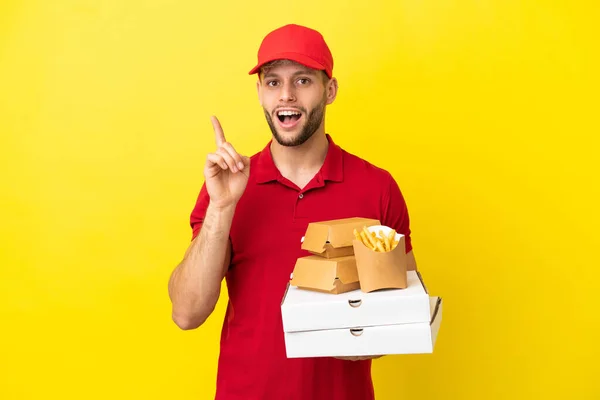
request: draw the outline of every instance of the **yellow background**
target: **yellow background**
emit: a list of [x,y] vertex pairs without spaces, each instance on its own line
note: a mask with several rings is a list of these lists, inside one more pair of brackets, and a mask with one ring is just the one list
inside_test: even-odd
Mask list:
[[327,131],[345,148],[391,171],[404,191],[411,213],[415,252],[430,292],[445,298],[444,318],[434,355],[389,356],[373,363],[377,399],[600,399],[598,327],[598,196],[598,7],[596,2],[483,0],[479,1],[432,0],[301,2],[86,0],[55,1],[5,0],[0,3],[0,225],[0,399],[211,399],[214,393],[218,340],[226,297],[221,298],[217,311],[201,329],[183,333],[171,322],[166,283],[190,240],[188,217],[201,184],[204,156],[214,145],[209,115],[219,115],[228,140],[248,156],[262,148],[270,136],[256,97],[254,77],[247,76],[263,34],[289,21],[309,25],[322,31],[334,53],[340,88],[338,100],[328,109]]

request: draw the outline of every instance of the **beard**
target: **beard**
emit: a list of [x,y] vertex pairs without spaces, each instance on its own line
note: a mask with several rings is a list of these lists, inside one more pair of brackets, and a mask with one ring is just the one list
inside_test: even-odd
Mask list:
[[326,101],[326,97],[324,96],[323,100],[314,108],[308,114],[304,108],[300,107],[298,109],[302,111],[303,115],[306,115],[307,120],[299,134],[295,137],[286,140],[285,138],[280,135],[270,114],[264,109],[265,116],[274,138],[281,146],[292,147],[301,145],[311,138],[323,121]]

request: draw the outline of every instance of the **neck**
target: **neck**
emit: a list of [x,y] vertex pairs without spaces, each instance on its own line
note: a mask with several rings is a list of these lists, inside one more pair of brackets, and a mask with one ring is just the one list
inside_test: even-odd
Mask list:
[[327,155],[329,145],[323,126],[312,135],[312,137],[300,146],[288,147],[280,145],[276,140],[272,141],[270,148],[273,159],[276,166],[282,175],[302,189],[308,184],[321,168]]

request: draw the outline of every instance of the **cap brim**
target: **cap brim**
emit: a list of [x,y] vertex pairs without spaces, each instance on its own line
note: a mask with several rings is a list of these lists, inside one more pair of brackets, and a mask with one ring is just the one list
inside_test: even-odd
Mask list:
[[326,67],[309,57],[303,54],[295,53],[287,52],[289,53],[281,53],[270,57],[264,60],[260,63],[255,66],[251,71],[250,69],[249,75],[255,74],[259,72],[262,66],[272,61],[279,60],[290,60],[301,64],[305,66],[313,69],[326,71],[326,72],[331,79],[331,77],[327,71]]

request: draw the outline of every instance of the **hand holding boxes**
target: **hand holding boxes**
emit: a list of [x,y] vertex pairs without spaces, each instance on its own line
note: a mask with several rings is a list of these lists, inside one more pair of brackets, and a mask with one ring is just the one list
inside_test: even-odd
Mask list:
[[[429,296],[420,274],[416,271],[407,271],[404,237],[376,220],[361,218],[351,218],[309,224],[301,247],[313,254],[298,259],[281,305],[287,357],[356,356],[369,356],[391,354],[432,353],[441,320],[442,304],[441,298]],[[364,241],[367,230],[371,234],[379,235],[382,240],[379,251],[375,251],[376,244]],[[393,236],[398,244],[394,247],[382,238]],[[360,240],[357,232],[363,232]]]

